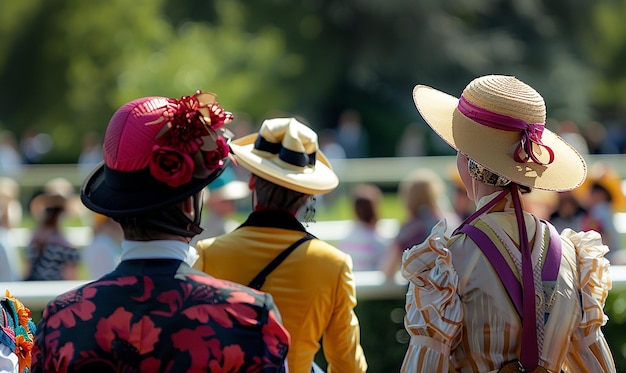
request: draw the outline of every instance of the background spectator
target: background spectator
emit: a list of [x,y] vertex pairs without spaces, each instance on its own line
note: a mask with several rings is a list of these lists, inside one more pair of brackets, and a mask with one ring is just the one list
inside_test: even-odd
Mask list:
[[0,131],[0,175],[13,176],[20,174],[22,170],[23,159],[18,148],[18,144],[14,133],[7,131]]
[[241,223],[233,219],[237,209],[237,202],[247,197],[251,194],[248,184],[235,178],[235,173],[229,165],[218,178],[210,184],[204,192],[204,208],[201,226],[204,231],[193,238],[192,243],[195,245],[199,240],[218,236],[232,231]]
[[347,158],[364,158],[369,156],[369,137],[367,131],[363,125],[360,113],[355,110],[350,109],[340,113],[337,130],[337,141],[344,150]]
[[417,123],[409,123],[405,128],[396,146],[395,155],[399,157],[410,157],[423,156],[427,155],[426,140],[424,132]]
[[86,177],[95,167],[99,163],[103,160],[101,141],[101,135],[95,132],[89,132],[83,137],[82,148],[77,162],[80,173],[82,177]]
[[556,133],[560,136],[577,150],[580,154],[584,156],[589,154],[589,150],[588,146],[587,141],[584,136],[580,132],[578,126],[574,121],[570,120],[564,120],[559,123],[558,131],[557,129]]
[[27,248],[26,253],[28,265],[26,280],[42,281],[47,280],[77,280],[77,266],[81,257],[76,247],[68,241],[62,230],[63,220],[69,215],[78,215],[82,206],[78,197],[74,192],[73,186],[67,179],[59,177],[48,181],[44,187],[44,191],[34,197],[30,203],[30,211],[37,224]]
[[557,192],[557,203],[555,209],[551,215],[549,220],[560,233],[566,228],[569,228],[575,231],[579,231],[583,230],[584,224],[587,214],[587,212],[579,200],[580,196],[578,194],[571,191]]
[[348,234],[337,244],[338,248],[347,253],[352,257],[354,271],[371,271],[380,269],[387,242],[377,231],[377,226],[380,216],[380,205],[382,198],[382,192],[379,187],[373,184],[359,184],[353,188],[351,195],[351,201],[354,217],[352,227]]
[[81,258],[88,271],[90,279],[97,279],[110,272],[119,264],[121,252],[120,246],[123,239],[123,231],[119,223],[111,218],[94,212],[92,226],[92,241],[83,249]]
[[606,256],[614,264],[626,264],[626,257],[624,253],[620,235],[615,225],[614,218],[615,212],[623,209],[626,205],[626,199],[621,189],[621,179],[613,169],[607,164],[603,162],[597,162],[592,165],[588,172],[587,177],[582,186],[575,190],[587,211],[582,223],[582,230],[593,230],[600,233],[604,244],[608,246],[610,251]]
[[544,220],[549,220],[557,207],[558,203],[558,192],[538,189],[534,189],[526,193],[522,193],[521,197],[524,205],[525,210]]
[[22,207],[19,201],[20,187],[16,181],[11,178],[0,176],[0,281],[15,281],[23,279],[23,259],[11,238],[10,230],[16,227],[21,223],[22,217]]
[[[431,169],[423,168],[414,171],[401,181],[398,190],[398,196],[406,212],[406,219],[387,249],[382,269],[388,279],[392,279],[400,267],[402,255],[404,250],[422,242],[428,235],[435,224],[445,216],[441,203],[445,187],[441,178]],[[449,223],[456,226],[457,221]]]
[[20,144],[20,150],[24,163],[31,164],[39,163],[42,157],[52,150],[53,142],[52,137],[46,133],[39,132],[32,128],[28,128],[23,132]]
[[[456,167],[455,167],[448,172],[448,181],[450,185],[452,210],[456,216],[456,221],[460,223],[472,214],[475,210],[475,203],[470,199]],[[449,225],[456,226],[455,221],[450,221]]]

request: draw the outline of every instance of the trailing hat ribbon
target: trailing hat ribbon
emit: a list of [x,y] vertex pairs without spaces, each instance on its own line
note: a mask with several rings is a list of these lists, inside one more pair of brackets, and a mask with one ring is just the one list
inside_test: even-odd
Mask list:
[[301,167],[304,167],[308,165],[314,166],[316,161],[316,152],[308,153],[294,151],[283,147],[281,143],[270,142],[261,136],[258,136],[255,142],[254,147],[255,149],[273,154],[277,154],[281,160],[289,164]]
[[[520,248],[522,259],[522,266],[521,270],[522,280],[522,296],[521,303],[522,329],[520,357],[519,361],[525,371],[531,372],[535,370],[538,365],[539,357],[539,350],[537,338],[537,327],[534,279],[532,259],[532,255],[522,208],[517,184],[512,183],[494,198],[463,221],[463,223],[452,233],[452,237],[458,233],[469,233],[463,229],[479,216],[490,210],[509,193],[511,194],[515,212],[520,240]],[[511,297],[517,309],[519,300],[515,297]],[[507,287],[507,283],[503,280],[503,285]],[[489,258],[490,261],[495,258]],[[507,292],[512,291],[507,289]]]
[[539,354],[539,350],[537,338],[536,313],[535,293],[532,257],[530,246],[528,240],[527,231],[517,185],[513,183],[509,187],[512,196],[518,227],[522,260],[522,305],[523,309],[522,314],[522,342],[520,354],[520,363],[526,371],[534,371],[538,364]]
[[[491,128],[508,131],[522,131],[522,136],[520,142],[516,148],[514,158],[516,162],[524,163],[530,160],[540,165],[546,165],[552,163],[554,159],[554,152],[550,147],[542,143],[541,139],[545,126],[540,123],[528,123],[521,119],[499,114],[482,108],[472,104],[461,95],[457,106],[458,110],[467,117],[482,125],[487,126]],[[533,148],[533,144],[545,148],[549,155],[549,161],[544,163],[535,154]],[[521,155],[522,151],[526,154]]]

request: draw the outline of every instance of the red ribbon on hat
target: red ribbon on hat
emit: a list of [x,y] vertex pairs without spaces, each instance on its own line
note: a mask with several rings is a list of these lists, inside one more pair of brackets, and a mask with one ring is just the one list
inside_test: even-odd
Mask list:
[[[514,153],[514,158],[516,162],[525,163],[530,160],[540,165],[546,165],[554,162],[554,152],[550,147],[542,143],[541,139],[545,126],[541,123],[528,123],[521,119],[499,114],[474,105],[461,96],[458,103],[457,108],[462,114],[480,124],[491,128],[508,131],[522,131],[522,137]],[[549,155],[549,161],[544,163],[534,154],[533,144],[546,149]]]

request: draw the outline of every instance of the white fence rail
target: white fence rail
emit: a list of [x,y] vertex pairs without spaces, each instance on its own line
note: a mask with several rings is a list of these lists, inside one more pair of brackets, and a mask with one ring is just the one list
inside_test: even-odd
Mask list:
[[[66,291],[88,282],[86,281],[38,281],[36,282],[0,282],[0,290],[9,289],[13,295],[17,296],[29,307],[35,310],[42,309],[49,300]],[[354,275],[358,299],[399,299],[403,297],[406,291],[406,281],[399,277],[391,281],[387,281],[383,273],[378,271],[356,271]],[[336,241],[340,239],[349,231],[350,221],[346,220],[309,223],[308,230],[316,236],[328,241]],[[73,227],[68,229],[68,237],[75,245],[82,247],[91,241],[91,230],[86,227]],[[626,266],[611,266],[611,273],[613,288],[617,291],[626,290]],[[394,237],[399,225],[395,219],[383,219],[378,227],[383,235],[388,238]],[[21,229],[12,230],[12,235],[16,242],[24,245],[30,236],[30,232],[26,229]],[[626,233],[626,213],[616,215],[616,221],[622,233]]]
[[[49,301],[58,295],[72,289],[87,283],[89,281],[33,281],[29,282],[24,281],[20,282],[0,282],[0,290],[9,289],[11,294],[19,298],[25,305],[33,310],[42,310]],[[397,279],[393,281],[387,281],[383,273],[378,271],[357,271],[354,273],[355,279],[357,300],[385,299],[400,299],[404,297],[407,287],[406,282],[402,279]],[[622,291],[626,290],[626,266],[611,266],[611,276],[613,283],[613,291]]]

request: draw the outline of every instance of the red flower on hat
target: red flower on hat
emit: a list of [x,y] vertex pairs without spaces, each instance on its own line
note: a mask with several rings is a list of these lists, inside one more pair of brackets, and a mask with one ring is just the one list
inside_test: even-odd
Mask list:
[[[183,96],[180,100],[170,99],[171,105],[163,114],[160,120],[148,123],[148,125],[165,123],[156,138],[157,145],[153,146],[153,153],[150,165],[150,173],[158,180],[164,182],[173,187],[180,186],[190,181],[192,177],[207,177],[211,171],[224,165],[223,159],[229,156],[229,148],[226,139],[218,133],[222,127],[233,119],[232,113],[226,111],[215,101],[215,94],[198,91],[192,96]],[[213,145],[204,141],[215,141]]]
[[230,122],[233,118],[233,114],[224,110],[224,109],[220,107],[217,103],[212,103],[209,108],[209,113],[210,123],[206,123],[214,130],[219,128],[225,124]]
[[188,183],[192,178],[194,167],[194,161],[188,154],[181,152],[171,147],[162,147],[156,144],[153,148],[153,152],[149,167],[151,173],[154,178],[167,184],[172,187],[177,187]]
[[204,164],[211,170],[215,169],[222,166],[224,162],[223,161],[224,158],[228,157],[230,149],[226,141],[223,137],[219,137],[216,141],[216,149],[208,152],[204,152]]

